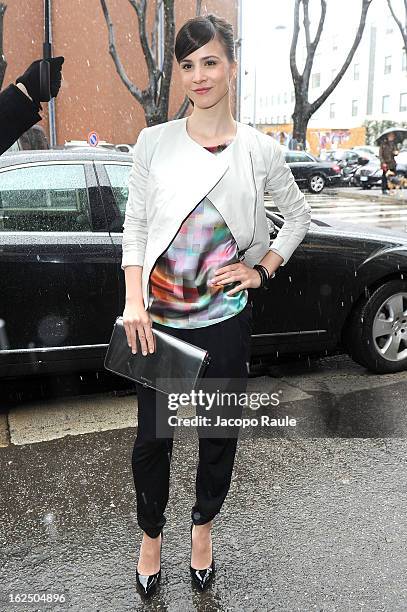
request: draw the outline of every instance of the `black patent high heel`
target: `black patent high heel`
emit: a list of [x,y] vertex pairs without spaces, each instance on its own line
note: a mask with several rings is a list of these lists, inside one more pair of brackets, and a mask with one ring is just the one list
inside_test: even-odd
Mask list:
[[[190,563],[190,572],[193,579],[196,585],[203,591],[209,584],[215,573],[215,567],[214,558],[212,552],[212,561],[211,565],[207,568],[200,570],[194,569]],[[192,550],[192,532],[194,523],[192,521],[191,526],[191,552]],[[192,551],[191,554],[192,557]]]
[[161,531],[160,554],[160,568],[158,572],[154,574],[150,575],[143,575],[139,573],[136,565],[136,584],[139,591],[144,597],[148,597],[152,595],[155,591],[160,580],[161,576],[161,555],[163,536],[163,531]]

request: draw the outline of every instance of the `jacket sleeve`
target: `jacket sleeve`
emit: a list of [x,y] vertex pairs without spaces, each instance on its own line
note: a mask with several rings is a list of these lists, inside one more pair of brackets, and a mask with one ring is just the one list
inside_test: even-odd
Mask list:
[[269,249],[279,254],[283,259],[282,266],[286,265],[291,256],[304,238],[309,228],[311,221],[311,209],[295,180],[290,168],[285,160],[283,149],[272,137],[267,136],[271,142],[271,161],[266,180],[265,190],[270,192],[274,203],[282,214],[284,218],[283,226],[279,230],[278,235],[272,242]]
[[144,257],[147,239],[147,219],[145,199],[147,181],[149,172],[147,160],[145,140],[145,127],[140,132],[136,143],[133,150],[133,162],[128,181],[128,199],[126,204],[122,246],[122,260],[121,267],[124,271],[125,266],[136,265],[144,266]]
[[0,155],[7,151],[14,142],[25,132],[35,124],[43,119],[37,111],[42,107],[36,104],[17,87],[12,83],[0,93]]

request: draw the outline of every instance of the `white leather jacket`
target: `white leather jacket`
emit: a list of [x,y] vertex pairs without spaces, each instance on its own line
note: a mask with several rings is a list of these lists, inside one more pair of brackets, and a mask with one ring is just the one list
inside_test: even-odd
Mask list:
[[[129,192],[126,207],[122,245],[122,268],[133,265],[143,266],[142,277],[143,301],[147,310],[149,296],[148,285],[151,272],[157,259],[170,245],[183,221],[206,195],[222,215],[237,243],[241,260],[251,267],[260,262],[270,249],[278,253],[284,260],[281,265],[285,265],[308,231],[311,219],[310,207],[296,183],[279,144],[271,137],[246,124],[237,122],[237,132],[233,142],[221,152],[215,155],[193,140],[187,133],[186,117],[141,129],[133,153],[133,163],[128,182]],[[277,236],[271,243],[264,204],[264,190],[269,191],[275,204],[284,216],[284,223]]]

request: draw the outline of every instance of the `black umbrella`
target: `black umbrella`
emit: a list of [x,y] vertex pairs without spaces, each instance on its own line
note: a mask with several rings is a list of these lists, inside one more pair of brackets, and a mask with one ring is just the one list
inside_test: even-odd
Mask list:
[[43,55],[43,59],[40,64],[40,86],[41,100],[48,101],[51,99],[50,81],[50,64],[48,60],[52,57],[52,50],[50,40],[49,8],[49,0],[44,0],[44,32]]
[[407,139],[407,129],[399,126],[397,126],[393,128],[390,128],[381,133],[376,139],[376,144],[380,144],[381,140],[387,135],[391,133],[395,133],[395,143],[401,143],[406,137]]

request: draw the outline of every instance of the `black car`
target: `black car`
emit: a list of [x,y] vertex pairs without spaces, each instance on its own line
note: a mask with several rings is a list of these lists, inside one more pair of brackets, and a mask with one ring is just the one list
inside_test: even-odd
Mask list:
[[342,171],[340,167],[337,163],[333,163],[329,161],[322,161],[305,151],[300,151],[284,150],[285,159],[289,166],[299,187],[306,188],[312,193],[320,193],[326,185],[333,185],[337,184],[341,181]]
[[[103,361],[116,317],[123,313],[125,298],[124,274],[121,268],[122,227],[128,194],[126,185],[132,162],[131,156],[121,153],[82,150],[22,152],[0,157],[0,378],[27,376],[43,373],[78,372],[103,370]],[[333,225],[314,219],[310,230],[287,264],[279,269],[268,290],[248,290],[254,306],[254,324],[252,338],[252,361],[280,361],[286,355],[323,355],[346,351],[358,362],[374,372],[392,372],[406,369],[407,362],[407,235],[387,230],[368,230],[359,226]],[[281,214],[267,209],[271,240],[276,236],[283,222]]]

